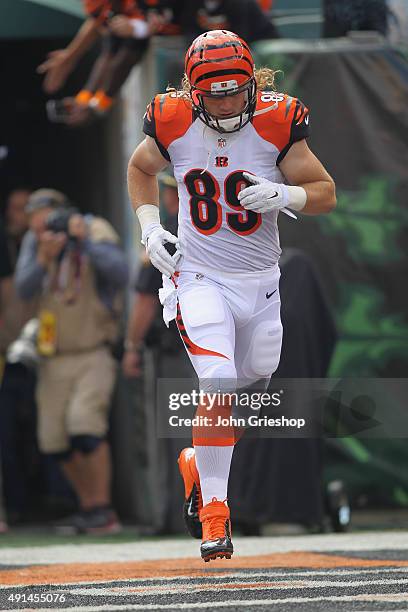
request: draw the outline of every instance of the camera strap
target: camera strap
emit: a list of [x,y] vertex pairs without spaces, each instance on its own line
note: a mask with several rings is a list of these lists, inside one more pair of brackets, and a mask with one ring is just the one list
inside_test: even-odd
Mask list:
[[81,252],[77,245],[72,248],[68,248],[60,264],[57,279],[57,292],[64,303],[71,304],[75,302],[81,289],[81,283],[83,260]]

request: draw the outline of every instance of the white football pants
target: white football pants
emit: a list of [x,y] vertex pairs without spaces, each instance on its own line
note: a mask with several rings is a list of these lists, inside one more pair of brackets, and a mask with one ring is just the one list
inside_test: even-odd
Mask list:
[[197,266],[197,270],[181,270],[177,277],[178,310],[176,322],[187,351],[200,382],[200,387],[208,392],[229,391],[248,386],[261,379],[267,383],[279,364],[282,339],[282,327],[280,318],[279,267],[276,263],[273,268],[260,272],[230,273],[214,271]]

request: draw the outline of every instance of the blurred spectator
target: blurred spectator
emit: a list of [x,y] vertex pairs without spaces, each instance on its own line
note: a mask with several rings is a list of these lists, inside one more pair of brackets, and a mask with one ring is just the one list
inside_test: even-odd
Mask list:
[[14,270],[23,237],[28,228],[28,221],[25,209],[30,193],[28,189],[21,187],[11,191],[7,199],[5,211],[5,219],[7,239],[9,254],[11,258],[13,268]]
[[[28,497],[27,466],[33,466],[32,452],[35,448],[35,409],[34,394],[35,374],[19,359],[12,363],[6,359],[3,376],[0,387],[0,446],[5,503],[9,522],[14,523],[20,520],[24,514]],[[24,234],[28,228],[28,221],[25,209],[31,192],[25,188],[17,188],[10,193],[6,202],[5,213],[7,250],[13,275]],[[33,314],[33,308],[18,299],[13,282],[9,290],[6,303],[3,311],[2,324],[0,328],[0,351],[5,358],[7,351],[19,334],[24,324]]]
[[[24,188],[19,188],[14,190],[8,195],[5,208],[5,236],[7,253],[13,275],[17,260],[23,237],[28,228],[28,222],[25,210],[30,193],[30,191]],[[29,309],[18,298],[15,292],[11,276],[7,289],[7,299],[4,304],[2,317],[3,323],[0,327],[0,352],[4,352],[8,346],[18,335],[23,325],[30,315]]]
[[12,267],[8,250],[6,235],[1,220],[0,221],[0,310],[1,320],[3,319],[5,307],[8,301],[11,287],[11,283]]
[[233,31],[250,43],[258,40],[278,38],[278,33],[275,27],[260,6],[257,0],[199,0],[195,2],[185,2],[181,16],[181,27],[188,44],[196,37],[207,30],[224,29]]
[[[11,263],[9,258],[5,233],[1,221],[0,222],[0,317],[3,313],[4,305],[8,298],[8,294],[10,290],[10,283],[12,271]],[[3,488],[1,474],[0,470],[0,533],[3,533],[7,531],[7,525],[5,521],[5,513],[3,503]],[[1,380],[3,364],[0,361],[0,378]]]
[[[162,274],[145,258],[135,284],[136,293],[132,310],[130,311],[122,368],[124,375],[130,378],[140,377],[143,373],[142,356],[144,347],[148,347],[154,364],[154,374],[144,378],[144,390],[147,396],[156,392],[157,382],[160,378],[175,379],[179,378],[195,380],[196,377],[174,321],[170,322],[169,329],[164,326],[158,292],[162,284]],[[149,491],[152,498],[158,502],[152,506],[151,523],[156,534],[167,534],[184,532],[184,523],[180,512],[178,499],[183,495],[183,484],[178,472],[174,469],[181,449],[190,444],[191,439],[175,438],[158,438],[155,419],[146,418],[145,441],[149,462]],[[161,196],[161,216],[165,220],[164,227],[173,234],[177,234],[179,204],[176,179],[164,173],[160,176]],[[166,405],[158,406],[158,412],[165,415]],[[174,253],[174,245],[166,245],[170,252]],[[146,405],[145,410],[151,411],[151,405]]]
[[[157,317],[157,312],[160,305],[158,292],[162,284],[162,274],[146,259],[144,259],[138,276],[135,287],[137,293],[129,317],[127,335],[125,342],[125,351],[122,363],[123,373],[128,377],[138,377],[141,373],[141,352],[146,337],[150,335],[150,340],[154,342],[155,331],[152,326]],[[163,175],[161,179],[162,193],[161,201],[163,205],[165,214],[165,228],[173,234],[177,235],[178,221],[178,213],[179,203],[176,179],[169,175]],[[161,342],[171,345],[175,342],[180,343],[179,336],[176,326],[172,325],[167,331],[163,324],[160,311],[160,328]],[[172,245],[166,247],[171,251]],[[170,336],[168,339],[162,336]]]
[[50,94],[58,91],[83,55],[101,35],[102,39],[102,49],[94,65],[89,78],[83,89],[73,98],[66,98],[58,104],[48,105],[50,118],[74,126],[81,125],[103,115],[110,110],[116,95],[125,81],[133,66],[141,60],[147,48],[150,36],[160,31],[168,21],[172,19],[173,13],[159,0],[82,0],[87,19],[66,49],[52,51],[45,62],[38,67],[38,73],[45,74],[44,85],[45,91]]
[[120,295],[127,282],[127,265],[115,232],[108,222],[100,218],[82,215],[76,212],[62,193],[51,189],[42,189],[31,194],[27,208],[30,230],[24,238],[17,264],[15,281],[18,292],[24,300],[37,300],[39,324],[37,343],[38,351],[42,358],[38,371],[37,396],[39,446],[44,453],[52,455],[59,461],[79,500],[80,511],[59,525],[61,530],[77,533],[110,533],[119,531],[120,526],[110,500],[111,468],[110,451],[107,439],[109,406],[115,380],[115,365],[109,348],[117,337],[119,315],[121,310]]
[[[20,351],[22,347],[22,340],[10,344],[0,389],[0,445],[3,481],[3,489],[8,520],[11,525],[16,524],[28,519],[34,503],[29,494],[35,489],[35,494],[37,498],[40,492],[35,487],[40,478],[40,457],[36,443],[35,424],[36,413],[35,408],[35,371],[27,365],[26,357]],[[13,358],[9,358],[13,352]]]
[[350,31],[377,31],[385,36],[387,31],[387,12],[386,0],[323,0],[324,22],[323,37],[337,37],[344,36]]
[[3,498],[2,487],[1,474],[0,476],[0,535],[7,532],[8,530],[8,526],[6,520],[4,505]]

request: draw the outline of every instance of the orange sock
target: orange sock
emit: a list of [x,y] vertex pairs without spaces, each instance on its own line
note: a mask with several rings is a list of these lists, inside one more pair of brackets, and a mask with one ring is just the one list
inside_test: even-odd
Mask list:
[[103,90],[98,90],[92,98],[90,102],[90,106],[95,110],[101,113],[107,112],[113,104],[113,98],[107,96]]
[[231,415],[231,403],[227,397],[224,401],[216,402],[208,411],[209,402],[206,401],[198,406],[195,417],[200,417],[200,424],[193,426],[193,446],[233,446],[235,438],[234,433],[234,426],[230,423]]
[[82,90],[76,95],[75,100],[79,105],[83,106],[87,106],[93,96],[93,94],[91,91],[87,90],[83,89],[85,90]]

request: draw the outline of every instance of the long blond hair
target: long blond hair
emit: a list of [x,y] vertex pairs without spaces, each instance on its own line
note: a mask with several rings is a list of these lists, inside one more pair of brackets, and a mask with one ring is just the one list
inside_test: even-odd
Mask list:
[[[283,71],[280,70],[276,70],[266,67],[262,67],[254,70],[254,75],[258,90],[262,91],[267,90],[276,91],[275,84],[275,75]],[[188,100],[190,100],[190,91],[191,87],[186,74],[184,73],[181,84],[181,88],[178,92],[179,96]],[[166,92],[177,92],[176,87],[168,86]]]

